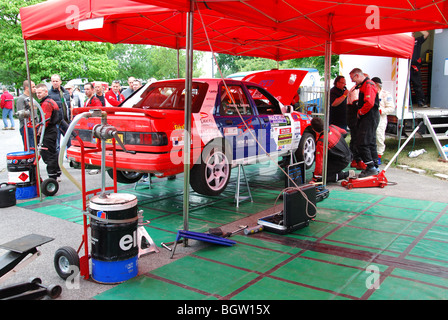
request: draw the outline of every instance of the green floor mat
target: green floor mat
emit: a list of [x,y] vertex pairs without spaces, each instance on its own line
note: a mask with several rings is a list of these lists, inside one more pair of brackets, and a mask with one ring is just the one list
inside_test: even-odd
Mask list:
[[[232,237],[237,243],[231,247],[209,244],[189,255],[180,258],[176,257],[157,269],[142,274],[96,296],[98,300],[124,299],[175,300],[270,300],[333,299],[354,300],[447,299],[448,285],[448,205],[444,203],[368,194],[347,190],[331,190],[329,198],[317,204],[318,214],[309,226],[286,235],[280,235],[265,231],[251,236],[239,234]],[[200,232],[239,220],[272,207],[284,185],[281,172],[268,166],[248,166],[246,171],[251,187],[253,202],[247,200],[240,202],[239,208],[235,206],[236,170],[232,170],[232,180],[225,192],[217,197],[208,197],[191,192],[189,212],[189,230]],[[150,189],[147,185],[129,186],[119,191],[137,195],[139,208],[150,222],[145,228],[156,243],[174,241],[177,231],[183,228],[183,178],[174,180],[154,179]],[[82,224],[80,193],[38,202],[34,201],[23,202],[21,206],[58,218]],[[381,274],[379,287],[369,288]]]

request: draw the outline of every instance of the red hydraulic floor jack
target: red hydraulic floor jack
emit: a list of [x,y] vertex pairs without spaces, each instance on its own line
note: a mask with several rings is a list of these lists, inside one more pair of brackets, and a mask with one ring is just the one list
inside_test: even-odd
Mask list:
[[410,140],[420,128],[424,124],[421,121],[418,126],[414,130],[397,152],[392,158],[387,165],[379,174],[362,178],[350,178],[341,182],[341,185],[349,189],[355,188],[376,187],[384,188],[388,183],[385,173],[390,166],[396,158],[404,148]]

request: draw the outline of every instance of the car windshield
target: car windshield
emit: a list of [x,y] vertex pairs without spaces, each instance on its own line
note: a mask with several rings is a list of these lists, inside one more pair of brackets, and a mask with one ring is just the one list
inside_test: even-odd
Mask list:
[[[136,105],[137,108],[150,109],[165,109],[184,110],[185,106],[185,82],[178,81],[168,82],[157,82],[148,87],[141,102]],[[200,109],[208,88],[208,84],[199,82],[193,82],[192,87],[192,112],[197,113]]]

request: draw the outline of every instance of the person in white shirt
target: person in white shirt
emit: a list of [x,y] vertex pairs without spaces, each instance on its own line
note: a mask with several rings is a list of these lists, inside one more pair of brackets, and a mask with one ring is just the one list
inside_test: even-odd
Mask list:
[[384,153],[385,149],[385,132],[387,125],[387,115],[391,114],[395,111],[395,107],[392,96],[388,91],[382,89],[382,83],[381,78],[375,77],[371,79],[375,84],[377,86],[380,103],[379,110],[380,118],[376,133],[377,148],[378,156],[378,164],[381,164],[381,158]]

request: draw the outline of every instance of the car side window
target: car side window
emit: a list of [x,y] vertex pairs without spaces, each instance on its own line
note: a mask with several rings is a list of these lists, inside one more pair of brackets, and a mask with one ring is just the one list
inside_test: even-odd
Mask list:
[[238,115],[237,108],[241,115],[252,115],[252,110],[247,98],[244,92],[242,87],[237,85],[227,85],[227,87],[222,85],[220,89],[220,96],[221,94],[219,114],[223,116]]
[[282,114],[280,106],[277,99],[276,99],[270,94],[262,88],[253,86],[248,86],[249,93],[250,93],[256,105],[259,114],[261,115]]
[[[133,107],[137,108],[150,109],[170,109],[183,110],[185,107],[185,82],[174,81],[172,82],[157,82],[148,87],[142,100]],[[192,112],[195,113],[199,112],[207,92],[209,84],[201,82],[194,82],[192,85]]]

